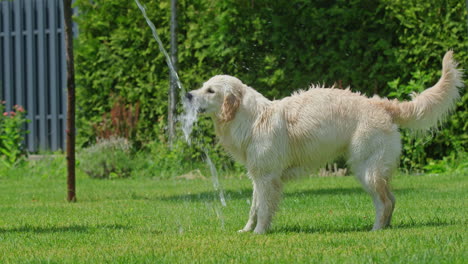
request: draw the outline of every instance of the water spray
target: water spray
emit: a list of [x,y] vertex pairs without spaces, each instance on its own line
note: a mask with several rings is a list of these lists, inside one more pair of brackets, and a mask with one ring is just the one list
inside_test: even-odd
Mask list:
[[[191,144],[190,135],[193,129],[193,126],[198,117],[198,113],[197,108],[198,108],[197,101],[193,99],[190,103],[182,97],[182,102],[184,110],[184,114],[178,117],[178,121],[182,122],[182,129],[186,140],[189,145]],[[161,40],[156,30],[156,27],[148,17],[144,6],[137,0],[135,1],[143,15],[148,25],[151,29],[154,38],[157,42],[159,46],[159,50],[164,54],[166,61],[171,73],[175,78],[182,95],[185,94],[185,90],[182,85],[169,55],[165,49]],[[204,149],[206,160],[211,172],[213,186],[216,192],[218,192],[220,202],[223,207],[227,206],[224,191],[219,182],[218,174],[215,166],[210,158],[206,149]],[[221,222],[221,226],[224,227],[224,219],[221,209],[215,206],[214,208],[217,216]],[[183,233],[183,228],[178,221],[179,228],[179,232]]]

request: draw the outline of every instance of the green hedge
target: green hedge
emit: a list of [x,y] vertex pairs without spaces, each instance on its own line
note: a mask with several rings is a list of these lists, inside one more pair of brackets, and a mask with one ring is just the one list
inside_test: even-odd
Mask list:
[[[305,1],[295,0],[264,1],[238,0],[221,1],[199,0],[179,0],[179,74],[186,89],[196,88],[214,74],[226,74],[235,75],[270,98],[281,98],[300,88],[305,88],[311,83],[335,84],[371,95],[375,93],[406,99],[408,89],[431,86],[439,77],[442,56],[446,50],[453,49],[462,66],[468,65],[468,45],[466,19],[467,12],[464,3],[458,0],[404,0]],[[169,71],[142,15],[133,1],[77,0],[76,4],[80,13],[76,18],[80,28],[76,48],[79,137],[82,145],[92,143],[95,136],[93,126],[102,121],[102,115],[110,111],[114,100],[123,97],[130,106],[139,102],[141,111],[134,141],[143,147],[152,140],[165,145],[165,135]],[[428,144],[407,142],[411,139],[406,135],[403,165],[409,169],[420,169],[430,158],[437,159],[461,151],[466,153],[467,139],[467,122],[466,95],[456,113]],[[149,15],[156,26],[163,42],[169,47],[170,4],[166,1],[144,1]],[[195,130],[195,139],[206,145],[214,145],[210,121],[203,119]],[[201,158],[200,151],[191,146],[182,155],[185,160]],[[216,148],[220,160],[227,161],[220,150]],[[418,82],[421,75],[425,82]]]
[[[467,8],[463,1],[449,0],[445,1],[437,0],[419,1],[415,0],[385,0],[384,3],[388,19],[396,21],[398,26],[394,29],[398,37],[398,45],[395,54],[400,66],[401,77],[392,82],[403,84],[398,86],[391,85],[393,94],[402,99],[409,99],[407,96],[410,91],[420,91],[435,84],[440,76],[441,59],[445,50],[454,49],[456,57],[462,68],[468,67],[468,43]],[[426,163],[433,159],[441,159],[446,156],[454,158],[460,153],[467,152],[468,142],[468,94],[462,92],[462,97],[455,112],[441,128],[425,137],[419,139],[404,132],[404,145],[402,159],[402,163],[406,169],[422,169]]]

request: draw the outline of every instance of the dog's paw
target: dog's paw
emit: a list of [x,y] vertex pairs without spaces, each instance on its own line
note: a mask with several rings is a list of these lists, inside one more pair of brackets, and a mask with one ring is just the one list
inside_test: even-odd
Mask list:
[[267,230],[260,228],[254,228],[256,229],[252,232],[255,234],[262,235],[260,234],[265,234]]
[[252,231],[247,229],[246,229],[242,229],[237,231],[239,233],[246,233]]

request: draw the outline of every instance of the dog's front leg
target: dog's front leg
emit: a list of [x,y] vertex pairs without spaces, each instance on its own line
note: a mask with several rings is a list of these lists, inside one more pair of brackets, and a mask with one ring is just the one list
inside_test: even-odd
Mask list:
[[249,218],[244,228],[238,231],[241,232],[248,232],[253,230],[254,229],[257,222],[257,214],[258,206],[257,193],[256,188],[254,183],[253,186],[253,193],[252,198],[251,207],[249,215]]
[[254,233],[261,234],[265,233],[270,227],[273,216],[278,206],[281,197],[283,184],[279,178],[269,175],[263,178],[254,179],[254,183],[257,197],[256,198],[258,204],[257,213],[257,224],[255,228]]

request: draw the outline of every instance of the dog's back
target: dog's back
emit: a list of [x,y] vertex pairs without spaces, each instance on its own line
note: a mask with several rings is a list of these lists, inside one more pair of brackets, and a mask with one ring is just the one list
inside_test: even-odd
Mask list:
[[[437,84],[422,93],[409,102],[399,102],[395,100],[382,99],[377,97],[369,98],[349,90],[314,87],[306,91],[299,91],[290,96],[278,101],[274,101],[270,108],[280,111],[284,117],[284,124],[276,122],[277,129],[286,129],[290,146],[288,150],[294,162],[301,160],[307,166],[314,168],[318,167],[342,154],[347,154],[352,160],[352,152],[353,142],[362,141],[364,136],[369,137],[374,134],[391,134],[398,133],[398,126],[421,130],[428,129],[440,123],[444,118],[454,107],[456,101],[459,97],[458,87],[462,86],[461,71],[456,68],[457,64],[453,59],[453,55],[450,50],[444,57],[442,75]],[[400,142],[393,142],[395,146]],[[382,139],[376,136],[377,141]],[[268,124],[272,127],[276,124]]]
[[[256,134],[263,139],[265,134],[286,135],[282,138],[278,137],[271,146],[273,152],[284,151],[281,167],[291,167],[302,166],[309,170],[316,169],[340,155],[348,153],[353,137],[361,133],[372,133],[376,131],[388,132],[397,131],[397,126],[393,124],[391,115],[383,108],[373,103],[369,98],[347,90],[328,88],[313,88],[306,91],[301,91],[281,100],[275,101],[266,109],[264,118],[259,118],[260,122],[256,124]],[[278,148],[282,148],[288,146],[283,150]]]

